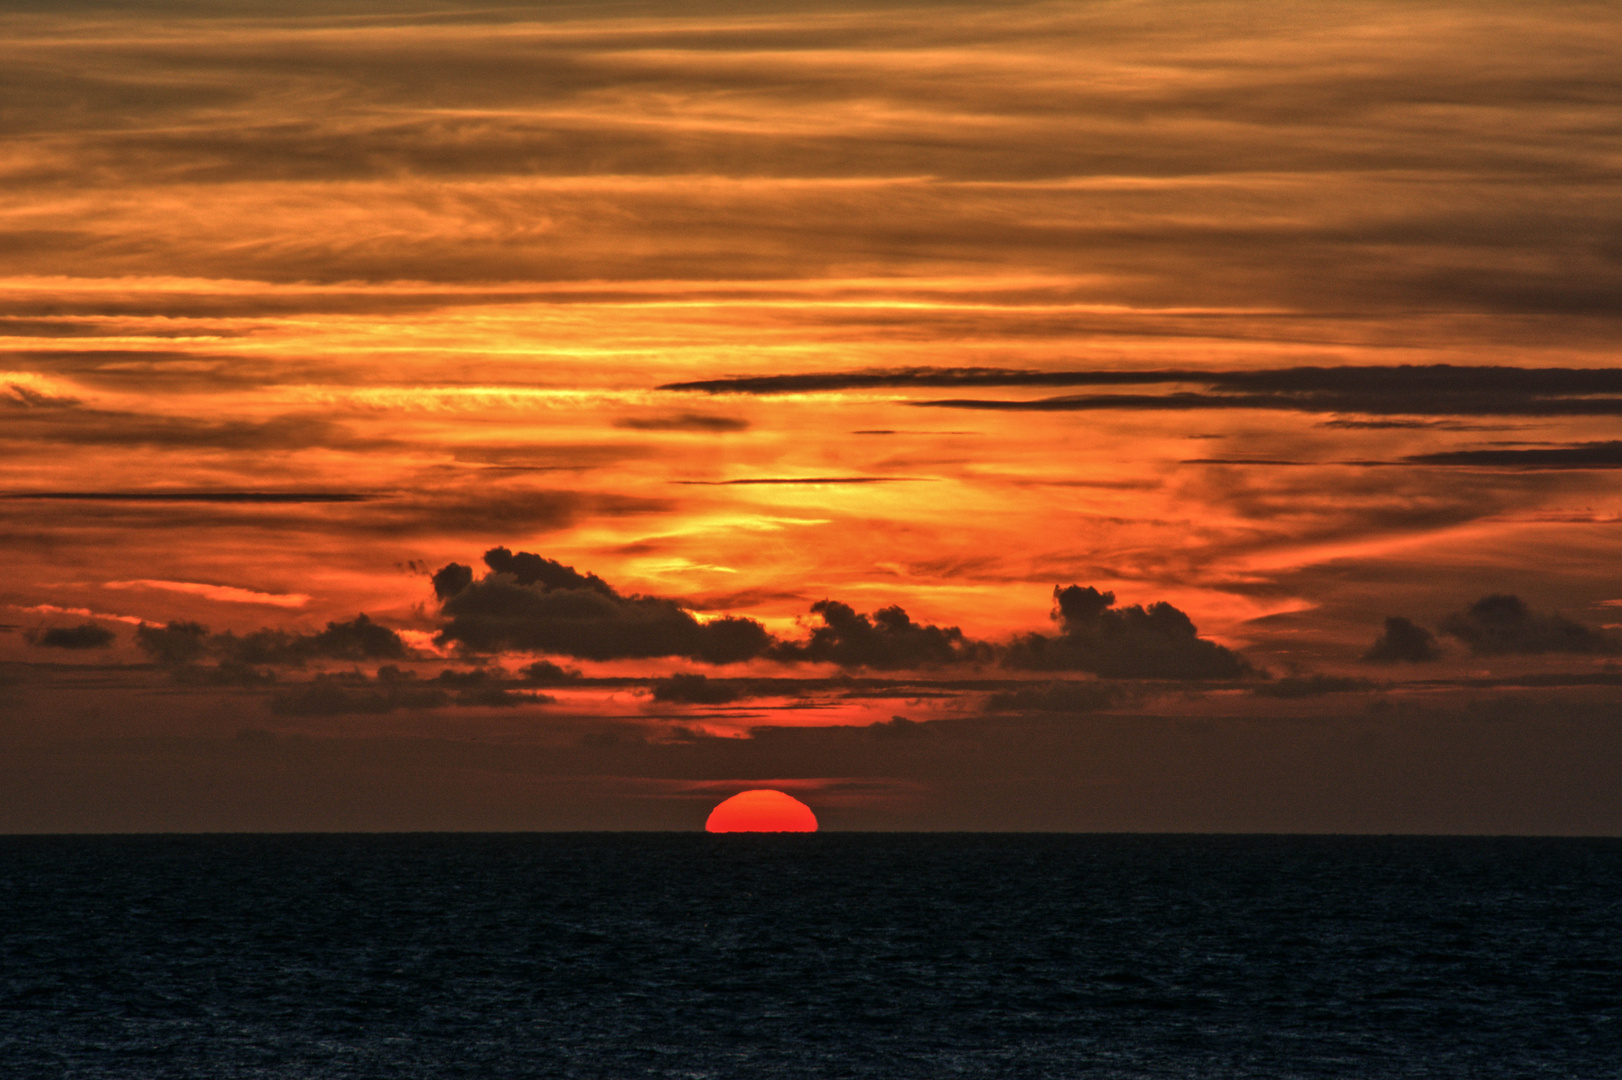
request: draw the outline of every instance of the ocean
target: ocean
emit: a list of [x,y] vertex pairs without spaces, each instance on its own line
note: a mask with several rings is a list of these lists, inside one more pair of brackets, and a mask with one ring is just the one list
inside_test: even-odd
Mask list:
[[1622,1076],[1622,841],[1602,839],[819,833],[814,835],[593,834],[0,837],[0,1075],[10,1078],[898,1078],[1611,1078]]

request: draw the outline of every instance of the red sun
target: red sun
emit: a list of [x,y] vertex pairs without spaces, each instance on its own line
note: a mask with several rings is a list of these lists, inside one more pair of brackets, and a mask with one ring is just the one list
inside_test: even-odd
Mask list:
[[713,833],[752,832],[815,832],[819,828],[816,817],[807,805],[784,793],[769,788],[744,791],[724,801],[713,809],[706,822],[706,831]]

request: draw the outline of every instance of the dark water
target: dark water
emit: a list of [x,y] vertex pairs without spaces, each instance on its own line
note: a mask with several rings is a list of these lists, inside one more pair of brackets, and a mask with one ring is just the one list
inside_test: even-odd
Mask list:
[[729,836],[601,835],[0,838],[0,1076],[31,1077],[1537,1077],[1622,1077],[1622,840],[916,835]]

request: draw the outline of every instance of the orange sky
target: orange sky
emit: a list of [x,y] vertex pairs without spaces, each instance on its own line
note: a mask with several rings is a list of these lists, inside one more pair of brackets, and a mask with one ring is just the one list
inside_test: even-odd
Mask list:
[[[826,828],[1151,829],[1602,832],[1622,830],[1618,702],[1622,236],[1617,154],[1622,24],[1608,5],[1144,2],[960,5],[5,4],[0,14],[0,435],[7,449],[0,518],[0,830],[694,828],[729,793],[776,786],[808,802]],[[482,557],[496,547],[552,559],[602,586],[505,577]],[[1113,605],[1056,621],[1056,586],[1113,592]],[[465,589],[436,591],[430,576],[452,562],[470,568]],[[740,653],[716,652],[729,625],[753,636]],[[539,660],[578,675],[524,675]]]

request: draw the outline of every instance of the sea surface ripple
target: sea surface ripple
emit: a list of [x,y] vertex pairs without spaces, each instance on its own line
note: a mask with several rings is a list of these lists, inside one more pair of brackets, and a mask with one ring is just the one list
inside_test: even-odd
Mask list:
[[1146,1078],[1612,1078],[1622,1075],[1622,841],[1582,839],[819,834],[815,835],[545,834],[539,835],[0,837],[0,1074],[16,1078],[823,1078],[959,1077]]

